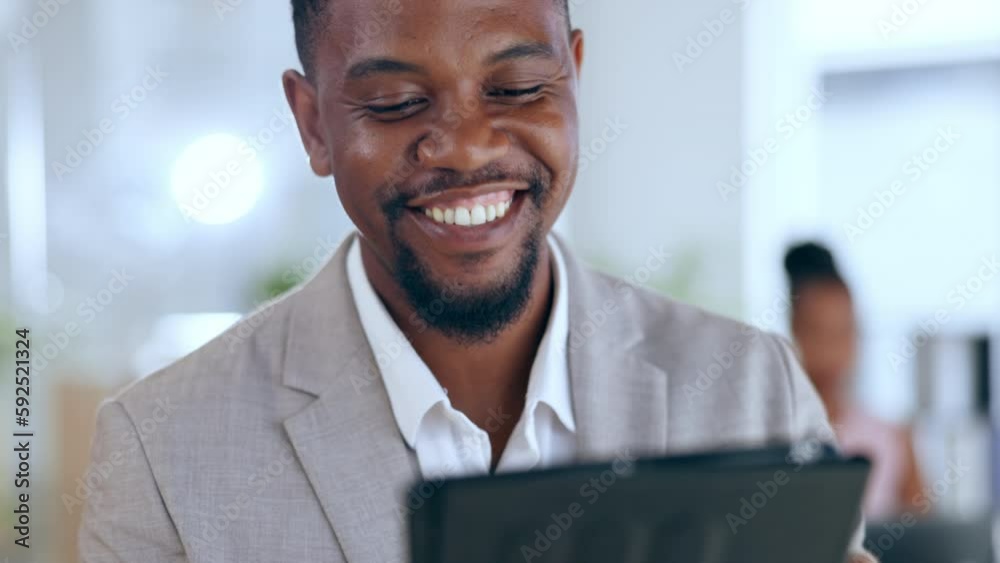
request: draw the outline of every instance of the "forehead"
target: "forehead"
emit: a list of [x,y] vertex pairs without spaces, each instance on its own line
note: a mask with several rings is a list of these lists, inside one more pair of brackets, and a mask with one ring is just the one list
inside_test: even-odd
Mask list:
[[340,73],[353,61],[368,57],[389,56],[426,64],[463,66],[478,63],[481,56],[514,43],[527,41],[551,45],[557,54],[568,50],[566,18],[560,7],[562,0],[331,0],[331,8],[320,25],[326,32],[320,34],[313,53],[318,67]]
[[852,309],[850,296],[843,286],[830,282],[820,282],[807,285],[800,290],[799,303],[799,309],[822,310],[828,319],[833,317],[836,313],[851,314]]

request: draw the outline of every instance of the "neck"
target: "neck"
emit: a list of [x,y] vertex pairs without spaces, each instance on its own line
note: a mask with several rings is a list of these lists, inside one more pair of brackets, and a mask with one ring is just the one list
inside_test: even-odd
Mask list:
[[522,410],[532,364],[547,324],[553,295],[551,260],[548,245],[542,243],[528,302],[524,310],[513,323],[488,342],[472,344],[461,343],[433,329],[421,330],[408,320],[415,312],[404,292],[387,269],[362,240],[362,257],[366,272],[380,298],[415,350],[447,392],[453,407],[467,415],[470,420],[493,435],[496,427],[502,441],[516,423]]
[[832,424],[836,425],[843,415],[846,407],[842,392],[838,389],[828,389],[824,390],[818,390],[827,412],[828,417]]

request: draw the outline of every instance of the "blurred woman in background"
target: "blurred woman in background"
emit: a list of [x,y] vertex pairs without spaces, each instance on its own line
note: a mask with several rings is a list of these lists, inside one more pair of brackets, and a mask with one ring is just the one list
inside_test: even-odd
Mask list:
[[790,248],[785,255],[785,268],[789,279],[792,304],[791,329],[798,347],[801,361],[825,405],[842,450],[849,455],[861,454],[872,460],[873,465],[864,501],[865,517],[876,520],[893,517],[913,507],[920,495],[922,486],[909,431],[890,424],[865,412],[853,399],[850,391],[855,364],[858,333],[852,297],[846,283],[840,274],[829,250],[815,243],[805,243]]

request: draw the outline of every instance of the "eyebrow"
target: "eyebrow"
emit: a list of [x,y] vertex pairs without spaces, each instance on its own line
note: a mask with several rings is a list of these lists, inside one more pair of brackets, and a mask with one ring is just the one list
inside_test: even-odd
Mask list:
[[426,72],[423,68],[417,65],[389,58],[368,58],[351,65],[347,72],[347,78],[353,80],[365,78],[378,74],[393,74],[412,73],[425,74]]
[[[355,80],[366,78],[380,74],[402,74],[406,73],[427,74],[426,70],[419,65],[395,59],[383,57],[376,57],[362,60],[350,66],[346,74],[348,80]],[[557,59],[554,49],[550,45],[540,42],[527,42],[514,45],[504,49],[487,57],[486,63],[492,65],[511,60],[536,58]]]
[[521,59],[540,58],[553,59],[557,58],[555,51],[550,45],[540,42],[526,42],[511,46],[489,56],[486,61],[489,65],[507,61]]

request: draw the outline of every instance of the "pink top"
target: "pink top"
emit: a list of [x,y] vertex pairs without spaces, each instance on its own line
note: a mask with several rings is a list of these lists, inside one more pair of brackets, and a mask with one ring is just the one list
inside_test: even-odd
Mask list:
[[908,468],[907,435],[903,429],[868,414],[851,406],[833,426],[844,455],[862,455],[872,460],[872,471],[869,477],[864,499],[863,510],[866,518],[875,520],[886,519],[899,515],[904,507],[899,506],[900,492],[904,485]]

